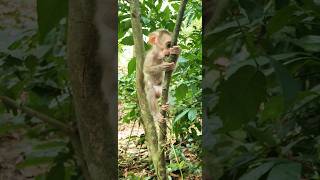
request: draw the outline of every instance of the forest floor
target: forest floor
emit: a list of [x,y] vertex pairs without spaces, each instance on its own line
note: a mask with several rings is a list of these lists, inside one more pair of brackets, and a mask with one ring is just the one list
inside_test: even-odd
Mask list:
[[[138,121],[129,123],[125,123],[120,120],[118,127],[118,163],[119,169],[120,179],[151,179],[155,177],[154,170],[152,163],[149,159],[148,155],[148,151],[144,141],[144,131],[142,127]],[[183,143],[177,144],[176,143],[172,144],[168,143],[166,148],[172,152],[174,148],[184,159],[183,160],[174,156],[172,158],[171,165],[169,160],[167,160],[167,165],[170,166],[171,171],[169,173],[172,179],[181,180],[185,179],[188,180],[201,180],[201,173],[200,158],[196,156],[195,152],[192,152],[189,147],[187,148]],[[183,168],[181,168],[181,172],[174,164],[178,164],[177,160]],[[119,105],[119,116],[121,119],[121,108]]]
[[37,176],[45,172],[48,168],[45,165],[29,167],[21,169],[17,169],[16,165],[20,163],[25,159],[25,155],[32,151],[32,146],[29,140],[23,138],[24,132],[20,130],[0,135],[0,180],[24,180],[33,179]]
[[[23,161],[25,157],[25,154],[32,150],[32,146],[29,140],[25,139],[24,136],[25,132],[21,130],[16,131],[8,133],[3,133],[4,128],[2,123],[0,129],[0,180],[19,180],[34,179],[35,176],[44,172],[48,168],[44,167],[33,167],[21,169],[17,169],[16,165]],[[0,48],[7,43],[6,40],[14,39],[17,34],[21,30],[25,30],[31,27],[36,27],[36,1],[20,0],[0,0],[0,26],[1,38],[4,38],[5,40],[0,41]],[[3,115],[0,119],[3,120]]]

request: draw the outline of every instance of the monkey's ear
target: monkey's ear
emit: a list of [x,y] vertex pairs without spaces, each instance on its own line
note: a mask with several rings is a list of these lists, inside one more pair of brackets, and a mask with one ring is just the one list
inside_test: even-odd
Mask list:
[[156,41],[157,36],[153,33],[151,33],[148,37],[148,43],[152,45],[153,45],[157,42]]

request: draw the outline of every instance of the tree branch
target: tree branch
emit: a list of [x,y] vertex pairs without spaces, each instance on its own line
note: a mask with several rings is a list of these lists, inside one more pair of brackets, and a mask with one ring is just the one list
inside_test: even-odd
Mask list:
[[0,100],[5,104],[11,106],[12,108],[19,109],[23,112],[30,116],[35,117],[47,123],[60,129],[68,134],[73,133],[72,128],[71,128],[67,125],[59,121],[44,114],[34,110],[28,107],[21,105],[20,105],[12,99],[8,97],[4,96],[0,96]]
[[[160,159],[165,159],[166,155],[165,154],[165,150],[167,131],[167,125],[166,120],[168,116],[167,112],[163,110],[160,111],[162,115],[165,120],[163,122],[159,122],[159,141]],[[173,39],[171,45],[172,46],[178,45],[177,44],[177,42],[184,14],[185,8],[186,8],[187,0],[181,0],[179,11],[176,21],[175,27],[173,33]],[[172,71],[167,71],[166,70],[164,79],[163,92],[161,102],[162,105],[167,104],[168,100],[168,96],[170,83],[171,81]],[[178,57],[176,54],[171,54],[169,57],[169,62],[176,62]],[[160,161],[164,163],[166,162],[164,161]],[[166,164],[162,164],[163,167]]]
[[149,148],[149,153],[153,162],[157,176],[157,179],[162,180],[166,179],[166,172],[165,159],[161,158],[160,157],[158,146],[158,136],[155,124],[150,112],[147,101],[144,86],[145,88],[144,81],[143,67],[144,61],[144,46],[142,32],[142,28],[140,14],[140,5],[139,0],[130,0],[130,11],[132,28],[134,44],[134,50],[136,57],[136,85],[137,93],[141,115],[143,127],[146,135],[146,139],[148,150]]

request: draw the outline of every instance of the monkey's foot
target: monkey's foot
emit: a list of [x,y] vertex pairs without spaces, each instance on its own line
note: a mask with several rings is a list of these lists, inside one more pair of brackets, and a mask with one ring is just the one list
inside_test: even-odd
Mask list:
[[165,123],[166,121],[167,120],[163,117],[159,119],[158,122],[161,123]]

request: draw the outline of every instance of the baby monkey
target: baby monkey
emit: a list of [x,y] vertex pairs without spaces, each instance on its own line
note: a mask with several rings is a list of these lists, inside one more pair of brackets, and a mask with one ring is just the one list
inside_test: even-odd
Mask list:
[[[175,66],[175,62],[165,62],[163,58],[172,54],[180,55],[180,47],[176,46],[171,47],[172,36],[171,32],[164,29],[159,29],[149,34],[148,39],[149,37],[148,44],[152,45],[151,49],[147,52],[144,63],[143,72],[144,72],[145,90],[147,98],[148,104],[150,110],[154,120],[161,122],[163,122],[163,118],[160,112],[158,105],[158,100],[162,94],[162,88],[164,77],[165,71],[170,71],[174,70]],[[168,105],[163,105],[162,109],[166,111],[168,110]]]

